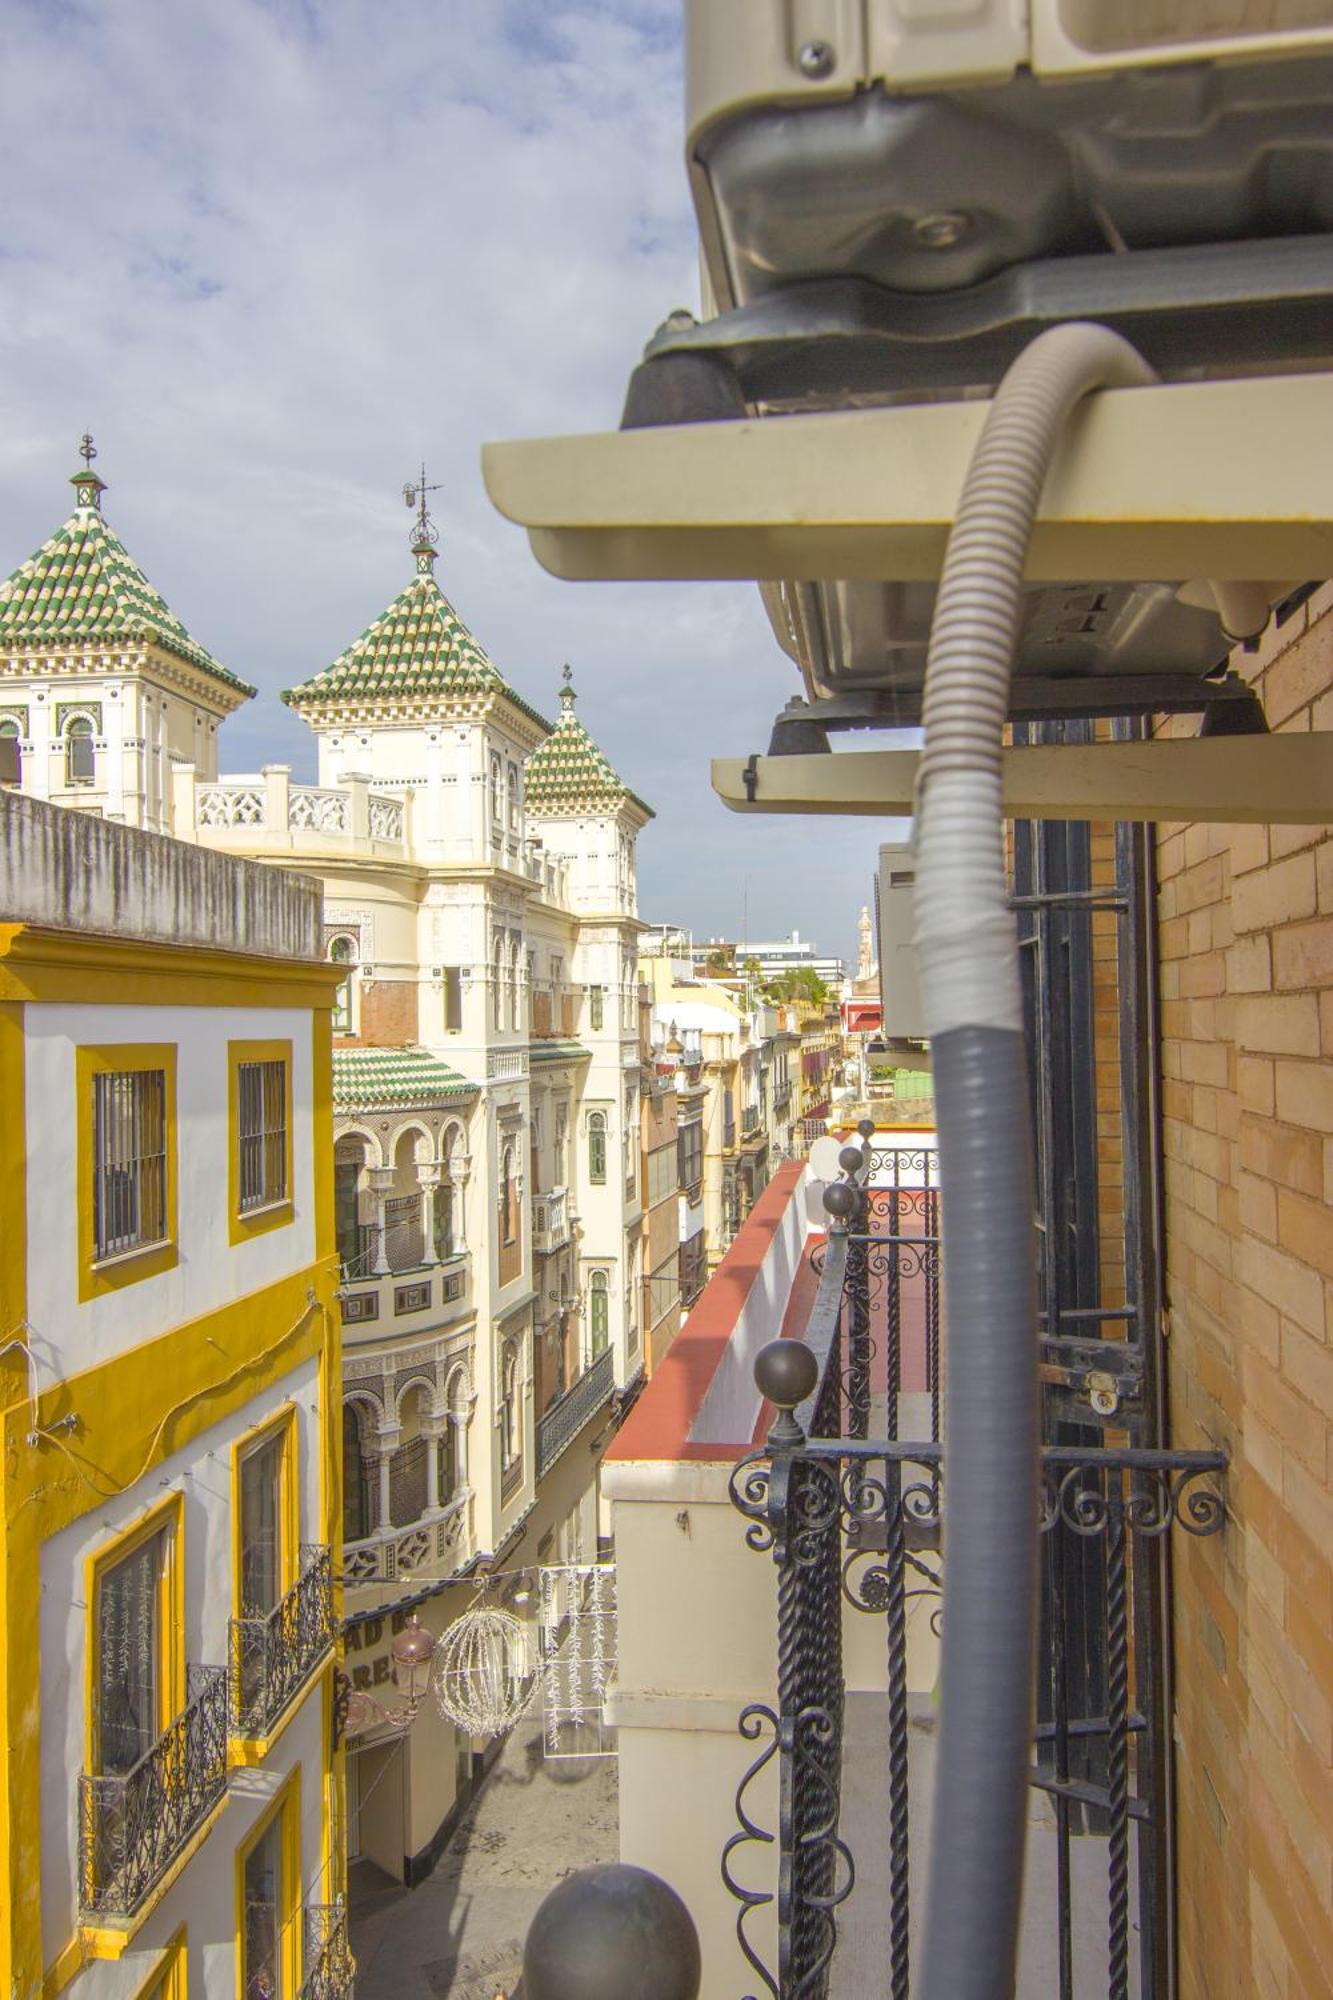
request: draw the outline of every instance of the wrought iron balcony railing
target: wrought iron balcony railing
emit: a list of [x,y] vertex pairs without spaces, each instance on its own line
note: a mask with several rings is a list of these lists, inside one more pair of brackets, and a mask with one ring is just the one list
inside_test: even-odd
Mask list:
[[86,1915],[118,1919],[131,1919],[227,1790],[228,1678],[224,1668],[200,1666],[187,1668],[187,1701],[181,1713],[130,1771],[116,1776],[83,1774],[80,1781],[80,1903]]
[[[909,1866],[909,1628],[937,1620],[944,1577],[940,1527],[948,1505],[948,1450],[941,1440],[938,1177],[930,1150],[874,1162],[890,1185],[870,1190],[854,1175],[824,1244],[812,1253],[820,1280],[807,1327],[814,1388],[799,1406],[788,1403],[768,1349],[756,1361],[755,1384],[779,1410],[765,1443],[735,1464],[730,1489],[752,1549],[769,1552],[777,1569],[777,1702],[748,1704],[737,1726],[756,1753],[736,1793],[737,1828],[722,1850],[722,1878],[740,1906],[738,1932],[745,1957],[774,2000],[825,2000],[840,1923],[857,1919],[854,1890],[875,1880],[884,1913],[883,1994],[909,2000],[909,1882],[919,1879],[920,1857]],[[1044,1594],[1030,1782],[1051,1803],[1056,1891],[1049,1918],[1061,1994],[1073,1993],[1074,1877],[1102,1912],[1102,1969],[1111,1995],[1152,1994],[1167,1916],[1161,1871],[1169,1746],[1167,1699],[1144,1646],[1161,1592],[1170,1530],[1206,1537],[1222,1529],[1225,1506],[1212,1481],[1227,1465],[1223,1452],[1044,1444],[1032,1526],[1040,1545]],[[885,1679],[869,1698],[881,1704],[886,1790],[868,1824],[865,1804],[844,1807],[842,1775],[853,1728],[843,1664],[844,1609],[881,1620]],[[775,1830],[761,1825],[751,1783],[776,1759],[781,1807]],[[750,1919],[776,1903],[777,1965],[764,1965]],[[756,1854],[776,1842],[780,1861],[771,1888],[750,1888]],[[1080,1832],[1097,1836],[1074,1870],[1068,1842]],[[929,1435],[899,1437],[903,1420]],[[1072,1619],[1072,1589],[1078,1588],[1081,1622]]]
[[565,1394],[556,1401],[538,1421],[537,1432],[538,1477],[542,1478],[594,1414],[614,1391],[613,1356],[609,1347],[584,1372]]
[[297,2000],[351,2000],[356,1967],[349,1941],[346,1907],[340,1899],[332,1905],[308,1905],[305,1911],[305,1975]]
[[327,1656],[336,1637],[330,1549],[322,1545],[302,1546],[299,1579],[266,1616],[236,1618],[231,1621],[233,1732],[253,1740],[267,1736],[301,1688]]

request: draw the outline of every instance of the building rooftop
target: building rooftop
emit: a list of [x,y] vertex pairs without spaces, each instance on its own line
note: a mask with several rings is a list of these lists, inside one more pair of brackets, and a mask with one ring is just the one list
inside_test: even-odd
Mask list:
[[322,887],[317,881],[287,869],[276,869],[6,790],[0,790],[0,920],[65,931],[298,960],[323,960]]
[[391,1048],[335,1048],[333,1055],[333,1084],[335,1108],[350,1111],[390,1106],[427,1106],[442,1099],[475,1095],[477,1087],[422,1047]]
[[355,708],[504,698],[545,731],[551,724],[513,691],[442,592],[434,574],[433,528],[423,521],[412,543],[417,573],[392,602],[331,665],[280,697],[304,716],[335,706]]
[[109,527],[100,509],[104,483],[91,469],[92,441],[84,446],[90,457],[83,471],[72,476],[77,502],[74,512],[47,542],[0,585],[0,651],[24,653],[83,645],[119,650],[128,645],[150,644],[201,670],[241,699],[255,695],[256,689],[219,664],[190,634]]
[[580,812],[600,813],[615,812],[628,802],[649,818],[655,817],[651,808],[633,793],[600,750],[577,715],[571,668],[566,664],[560,696],[560,713],[551,735],[528,757],[525,768],[525,794],[528,813],[567,815]]

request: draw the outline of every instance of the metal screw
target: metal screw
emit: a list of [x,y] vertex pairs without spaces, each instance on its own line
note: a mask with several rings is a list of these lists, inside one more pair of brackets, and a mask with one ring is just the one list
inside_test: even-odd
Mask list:
[[970,219],[964,212],[944,211],[918,217],[913,226],[913,234],[920,246],[932,249],[944,249],[954,246],[970,227]]
[[822,79],[831,74],[836,62],[836,54],[831,44],[821,39],[812,39],[801,46],[797,58],[797,64],[803,75],[814,80]]

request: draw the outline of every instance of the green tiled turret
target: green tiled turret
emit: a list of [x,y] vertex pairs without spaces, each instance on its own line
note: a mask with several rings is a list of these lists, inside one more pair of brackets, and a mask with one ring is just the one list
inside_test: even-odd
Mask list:
[[186,630],[107,524],[100,507],[105,483],[91,470],[92,442],[87,441],[88,464],[71,478],[76,490],[76,510],[45,544],[0,585],[0,656],[89,646],[118,651],[147,643],[198,668],[240,697],[254,696],[256,689],[220,665]]
[[350,1111],[397,1106],[425,1106],[442,1099],[476,1094],[476,1087],[423,1048],[411,1047],[334,1048],[333,1087],[335,1108]]
[[525,767],[525,794],[528,813],[561,815],[615,813],[628,801],[651,819],[653,810],[628,789],[577,716],[571,668],[565,665],[560,696],[560,713],[554,731],[528,758]]
[[436,553],[424,530],[412,543],[417,572],[405,589],[334,663],[280,698],[307,717],[334,706],[391,705],[503,697],[544,729],[550,724],[512,691],[442,592],[432,572]]

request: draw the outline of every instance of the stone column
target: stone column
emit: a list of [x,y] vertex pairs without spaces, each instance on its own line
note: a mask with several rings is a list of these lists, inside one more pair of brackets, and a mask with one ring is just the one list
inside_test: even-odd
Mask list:
[[393,1167],[373,1167],[366,1169],[367,1187],[374,1200],[376,1235],[373,1274],[379,1276],[386,1274],[389,1269],[386,1252],[386,1201],[395,1184],[395,1171]]

